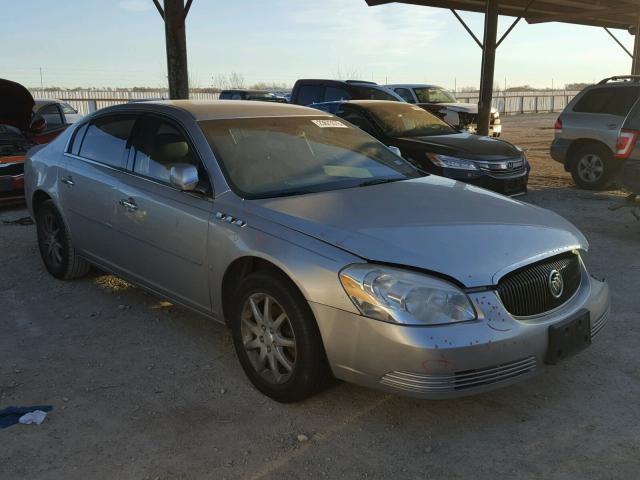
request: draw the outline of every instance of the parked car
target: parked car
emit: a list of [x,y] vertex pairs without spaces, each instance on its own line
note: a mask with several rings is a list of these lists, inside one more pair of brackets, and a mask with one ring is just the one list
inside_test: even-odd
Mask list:
[[352,80],[345,81],[333,80],[311,79],[302,79],[295,82],[291,96],[290,103],[307,106],[316,103],[345,100],[358,99],[362,100],[367,99],[371,99],[404,102],[403,99],[390,90],[371,82]]
[[624,166],[619,177],[620,184],[636,196],[640,195],[640,142],[637,140],[640,135],[640,99],[635,102],[634,106],[630,111],[625,120],[619,132],[616,144],[615,158],[624,162]]
[[[400,96],[409,103],[418,105],[435,114],[453,126],[461,130],[466,130],[472,133],[477,133],[478,115],[478,105],[474,103],[467,103],[459,102],[453,93],[435,85],[425,84],[395,84],[386,86]],[[498,110],[492,106],[489,130],[489,136],[499,137],[501,133],[501,122]]]
[[219,97],[220,100],[252,100],[274,102],[285,103],[286,101],[283,97],[279,97],[269,91],[257,90],[231,89],[221,91]]
[[8,80],[0,79],[0,203],[23,199],[24,175],[23,176],[25,155],[28,150],[38,144],[47,143],[54,136],[60,133],[61,129],[51,130],[46,120],[46,115],[34,114],[35,102],[27,89],[19,84]]
[[624,120],[634,103],[640,96],[640,76],[618,76],[604,79],[597,84],[584,89],[570,102],[554,124],[555,134],[550,150],[551,157],[564,165],[566,171],[570,172],[576,184],[581,188],[597,190],[606,188],[618,173],[624,162],[614,156],[618,134]]
[[416,106],[405,103],[369,100],[353,100],[355,101],[319,103],[311,106],[326,111],[346,120],[368,133],[386,145],[398,148],[401,156],[422,170],[476,185],[507,195],[518,195],[526,193],[530,167],[523,150],[505,141],[475,135],[457,130],[434,115]]
[[32,118],[35,120],[41,118],[45,120],[46,126],[40,134],[41,143],[47,143],[58,135],[70,125],[82,117],[77,110],[67,103],[61,100],[43,99],[35,99],[34,104]]
[[256,389],[279,401],[297,401],[319,390],[332,377],[422,398],[438,398],[476,393],[520,381],[588,346],[607,320],[609,312],[608,285],[588,275],[579,252],[588,248],[586,239],[573,225],[554,213],[461,182],[422,173],[378,141],[342,119],[307,107],[260,102],[168,102],[116,105],[91,114],[48,145],[28,155],[25,171],[28,207],[36,222],[38,244],[45,267],[55,278],[70,279],[85,275],[93,263],[153,292],[229,326],[240,363]]

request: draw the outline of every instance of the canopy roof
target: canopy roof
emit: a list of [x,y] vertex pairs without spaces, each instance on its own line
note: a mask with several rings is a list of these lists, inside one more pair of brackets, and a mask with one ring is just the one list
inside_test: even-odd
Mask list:
[[[637,26],[640,21],[640,0],[499,0],[498,5],[498,14],[507,16],[522,17],[529,23],[560,22],[612,28],[630,29]],[[393,3],[401,3],[477,12],[486,12],[486,0],[455,0],[451,1],[439,0],[365,0],[368,5],[372,6]]]

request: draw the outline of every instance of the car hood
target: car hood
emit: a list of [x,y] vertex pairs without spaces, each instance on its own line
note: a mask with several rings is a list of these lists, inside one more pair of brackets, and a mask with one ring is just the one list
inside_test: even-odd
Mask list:
[[0,124],[10,125],[18,128],[23,131],[27,131],[29,127],[34,104],[34,99],[26,88],[18,83],[3,79],[0,79]]
[[506,158],[519,158],[522,154],[520,150],[510,143],[496,138],[476,135],[470,133],[462,132],[457,134],[416,137],[402,137],[397,139],[402,143],[414,148],[424,145],[425,149],[430,152],[465,156],[463,157],[471,159],[494,160],[502,160]]
[[291,197],[257,200],[251,200],[253,213],[284,226],[335,246],[369,261],[409,266],[443,274],[468,287],[493,285],[508,271],[563,251],[588,248],[587,240],[572,224],[554,213],[460,182],[431,175],[422,178],[366,187],[354,188]]

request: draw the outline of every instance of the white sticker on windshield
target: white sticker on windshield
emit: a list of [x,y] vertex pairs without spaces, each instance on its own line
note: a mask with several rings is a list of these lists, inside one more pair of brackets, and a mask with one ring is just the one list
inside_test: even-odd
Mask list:
[[349,128],[346,125],[336,120],[311,120],[312,122],[321,128]]

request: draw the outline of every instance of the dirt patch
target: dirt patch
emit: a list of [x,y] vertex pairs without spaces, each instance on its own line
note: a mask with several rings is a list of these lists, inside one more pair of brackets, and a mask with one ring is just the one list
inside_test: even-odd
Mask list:
[[[0,406],[54,404],[54,409],[41,426],[15,426],[0,432],[0,479],[134,479],[385,478],[590,479],[635,478],[640,467],[640,366],[637,288],[640,284],[640,224],[626,211],[609,212],[606,207],[619,199],[621,192],[590,193],[573,188],[569,175],[547,155],[555,115],[504,117],[505,137],[528,149],[532,166],[531,193],[521,199],[556,211],[576,224],[592,242],[586,261],[591,273],[610,282],[613,304],[611,320],[590,349],[526,383],[475,397],[448,401],[415,401],[342,383],[305,402],[294,405],[277,405],[253,389],[242,375],[227,329],[147,294],[115,277],[96,273],[76,282],[59,282],[45,273],[38,254],[34,226],[0,223]],[[0,221],[25,217],[25,209],[0,209]]]

